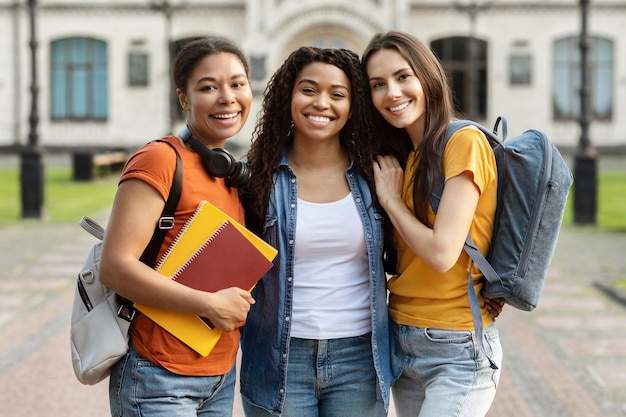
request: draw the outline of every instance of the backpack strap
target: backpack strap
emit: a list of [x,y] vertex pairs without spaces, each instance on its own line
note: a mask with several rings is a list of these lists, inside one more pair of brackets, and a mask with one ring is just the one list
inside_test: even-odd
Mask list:
[[[170,143],[164,140],[160,139],[156,141],[165,143],[173,149],[176,155],[176,167],[173,182],[169,194],[160,218],[159,219],[152,236],[140,259],[145,264],[151,267],[155,265],[159,250],[168,230],[172,228],[174,224],[174,216],[182,191],[182,160],[176,148]],[[122,318],[130,322],[134,317],[136,311],[131,300],[119,296],[120,300],[120,307],[117,313],[118,317]]]
[[[468,285],[467,289],[478,349],[482,352],[489,361],[491,369],[499,369],[486,352],[483,341],[483,329],[482,318],[477,295],[474,289],[471,271],[474,263],[492,285],[497,285],[504,290],[501,278],[478,249],[468,233],[463,248],[473,261],[468,274]],[[439,157],[441,162],[438,177],[434,182],[430,200],[433,211],[436,214],[445,183],[443,171],[443,153],[448,142],[455,132],[467,126],[474,126],[484,133],[491,144],[495,154],[497,152],[503,153],[503,147],[502,143],[507,134],[507,124],[505,119],[499,116],[492,131],[478,123],[470,120],[455,120],[450,123],[444,140],[441,145]],[[499,218],[500,203],[500,183],[498,183],[498,193],[495,219]],[[498,129],[501,122],[503,127],[503,139],[498,138]],[[497,168],[499,179],[502,168],[499,163]],[[495,160],[500,160],[497,154]]]
[[160,247],[167,233],[174,225],[174,216],[182,191],[182,160],[176,148],[170,143],[159,138],[158,142],[166,143],[173,149],[176,155],[176,168],[172,185],[168,197],[161,215],[156,226],[152,237],[148,245],[144,251],[140,259],[146,265],[153,267],[156,261]]

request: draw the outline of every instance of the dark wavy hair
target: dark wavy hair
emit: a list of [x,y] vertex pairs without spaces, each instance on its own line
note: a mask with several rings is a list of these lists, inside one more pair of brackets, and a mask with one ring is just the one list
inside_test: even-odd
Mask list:
[[186,93],[187,85],[189,78],[198,64],[206,57],[212,55],[222,53],[229,53],[235,55],[242,63],[247,76],[249,75],[249,64],[242,50],[231,40],[223,37],[208,37],[198,39],[187,43],[178,54],[172,68],[172,76],[175,86],[182,91]]
[[392,49],[397,51],[409,64],[419,80],[423,88],[426,106],[424,135],[422,141],[416,150],[416,161],[408,161],[408,156],[412,149],[412,143],[405,129],[397,129],[385,121],[377,111],[376,127],[378,134],[385,138],[381,152],[395,155],[401,163],[418,163],[415,173],[413,196],[416,217],[424,224],[432,226],[428,218],[429,200],[438,167],[440,163],[439,151],[446,134],[449,122],[455,117],[452,95],[445,72],[438,59],[427,46],[410,34],[398,31],[390,31],[375,35],[370,41],[363,54],[362,61],[364,72],[368,61],[375,52],[384,49]]
[[296,79],[303,68],[310,64],[318,62],[333,65],[342,70],[346,75],[351,84],[351,117],[339,134],[342,147],[354,158],[355,166],[369,184],[375,197],[372,164],[379,145],[376,137],[373,133],[372,120],[376,113],[371,103],[367,82],[361,69],[358,55],[348,49],[328,49],[306,46],[293,51],[271,78],[265,89],[262,107],[253,134],[251,147],[247,155],[251,178],[247,186],[240,190],[240,195],[246,211],[246,225],[258,234],[262,231],[261,227],[264,219],[270,190],[273,184],[273,175],[277,168],[280,155],[293,141],[291,113],[291,98]]

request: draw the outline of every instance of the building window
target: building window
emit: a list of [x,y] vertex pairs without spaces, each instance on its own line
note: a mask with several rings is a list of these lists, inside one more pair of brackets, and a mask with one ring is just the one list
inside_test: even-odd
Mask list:
[[531,74],[532,74],[531,67],[532,69],[532,59],[530,55],[518,55],[517,54],[509,56],[509,81],[510,85],[518,86],[525,85],[530,85],[532,80]]
[[[581,60],[579,44],[579,37],[575,36],[554,41],[553,106],[554,120],[577,120],[581,112],[580,90],[581,86]],[[590,106],[592,119],[601,120],[611,120],[613,109],[614,72],[613,67],[613,42],[607,39],[598,37],[591,37],[589,53],[589,77],[591,88],[591,101]]]
[[128,58],[128,84],[131,86],[148,86],[148,54],[144,53],[129,53]]
[[106,120],[107,116],[108,96],[107,68],[107,46],[105,42],[94,39],[77,37],[53,41],[51,45],[51,119],[56,120]]
[[[440,60],[448,76],[448,80],[453,91],[454,104],[457,112],[465,117],[476,120],[485,119],[487,111],[487,43],[479,39],[473,38],[473,54],[471,49],[472,43],[470,37],[451,37],[432,41],[431,48]],[[474,68],[473,74],[471,68]]]

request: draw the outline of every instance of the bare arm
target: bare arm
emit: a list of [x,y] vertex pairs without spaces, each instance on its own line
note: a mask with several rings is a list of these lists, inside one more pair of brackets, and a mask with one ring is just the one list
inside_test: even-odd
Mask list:
[[154,188],[142,181],[133,179],[122,182],[117,192],[104,239],[100,267],[101,281],[119,294],[137,303],[206,317],[219,328],[226,331],[232,330],[245,320],[250,307],[254,301],[249,292],[238,288],[230,288],[213,293],[198,291],[166,278],[139,260],[154,231],[154,226],[162,211],[164,204],[162,197]]
[[375,183],[378,199],[390,218],[394,226],[412,251],[436,272],[441,273],[448,271],[456,262],[462,250],[464,242],[469,230],[478,202],[479,192],[472,180],[471,174],[463,173],[447,180],[439,206],[435,222],[432,229],[421,223],[407,207],[402,199],[403,170],[396,158],[389,156],[379,156],[374,164]]

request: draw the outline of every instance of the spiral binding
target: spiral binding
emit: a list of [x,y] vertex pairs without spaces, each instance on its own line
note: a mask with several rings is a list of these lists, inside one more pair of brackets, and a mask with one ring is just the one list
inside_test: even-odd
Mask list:
[[198,208],[194,212],[190,218],[186,221],[181,230],[175,238],[172,243],[165,252],[164,254],[158,262],[155,267],[156,270],[159,270],[163,265],[173,250],[175,248],[186,231],[191,225],[203,206],[206,204],[206,200],[202,200],[199,204]]
[[[184,269],[188,267],[190,263],[192,263],[205,248],[210,245],[217,236],[225,229],[229,222],[228,220],[224,220],[224,221],[203,244],[191,255],[188,260],[177,269],[174,273],[171,278],[175,281],[180,275]],[[172,244],[168,250],[172,249],[180,240],[184,234],[184,233],[192,222],[190,221],[196,217],[195,213],[189,219],[185,225]],[[204,199],[200,205],[204,205],[205,202]],[[163,258],[165,261],[166,257]],[[200,210],[196,211],[199,212]]]
[[176,280],[185,268],[196,259],[203,250],[209,245],[210,245],[213,240],[228,226],[229,222],[227,219],[215,231],[194,253],[172,276],[171,279]]
[[167,260],[171,253],[178,244],[188,229],[190,228],[194,221],[199,215],[203,207],[207,204],[207,200],[201,200],[197,208],[189,219],[185,223],[175,238],[172,243],[165,252],[154,268],[159,271],[163,265]]

